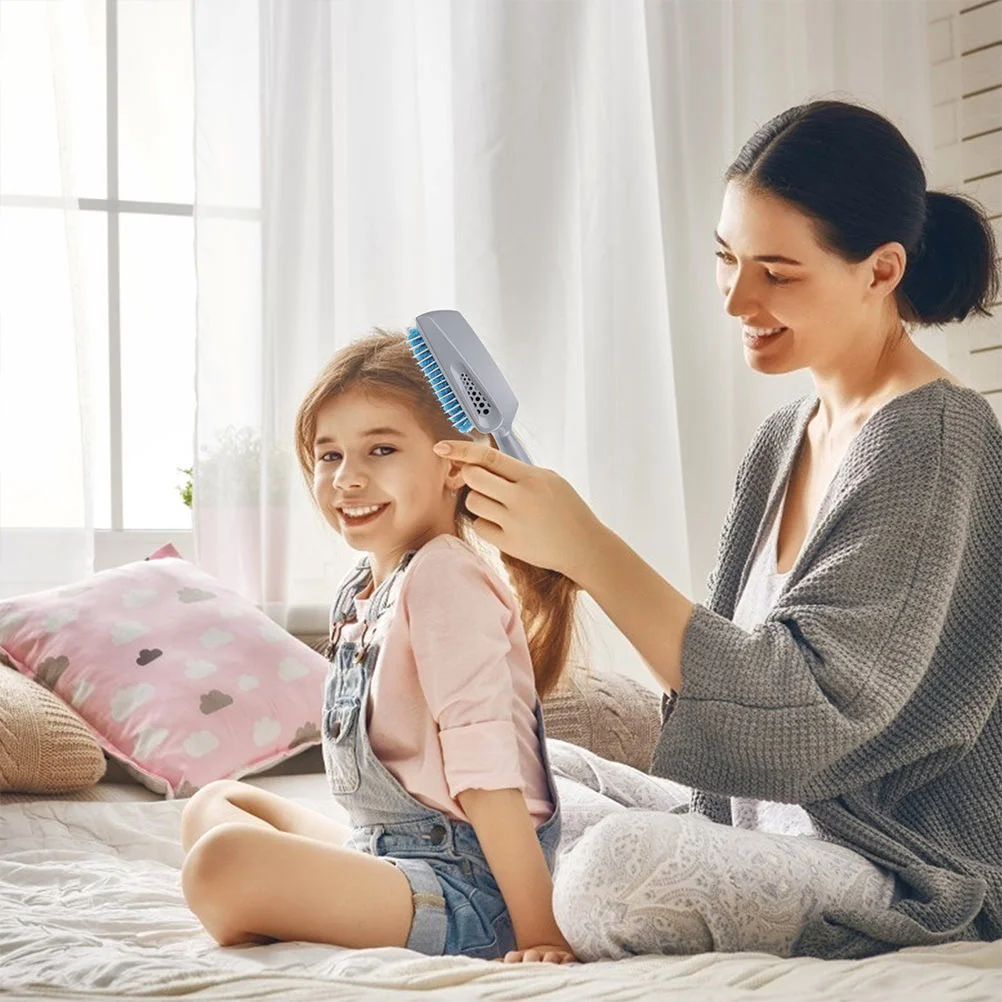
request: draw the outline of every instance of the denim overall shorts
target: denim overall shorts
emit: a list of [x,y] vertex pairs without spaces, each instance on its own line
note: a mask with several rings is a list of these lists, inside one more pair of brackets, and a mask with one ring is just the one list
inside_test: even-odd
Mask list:
[[[368,695],[380,648],[377,642],[365,645],[336,640],[354,597],[370,579],[361,566],[343,587],[332,611],[332,652],[325,686],[322,731],[324,764],[335,801],[347,811],[354,829],[345,847],[387,858],[402,871],[410,883],[413,899],[413,919],[406,947],[428,955],[457,954],[495,960],[516,947],[510,916],[472,825],[423,804],[409,794],[372,751],[367,730]],[[549,871],[553,872],[560,832],[559,802],[547,751],[541,709],[537,700],[535,714],[542,759],[554,813],[536,829]],[[365,620],[373,625],[390,607],[394,585],[413,555],[411,551],[372,597]]]

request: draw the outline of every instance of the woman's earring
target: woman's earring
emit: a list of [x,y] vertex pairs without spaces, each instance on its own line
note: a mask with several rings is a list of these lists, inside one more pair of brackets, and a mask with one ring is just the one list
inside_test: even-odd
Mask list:
[[458,493],[455,489],[450,491],[450,496],[454,498],[456,498]]

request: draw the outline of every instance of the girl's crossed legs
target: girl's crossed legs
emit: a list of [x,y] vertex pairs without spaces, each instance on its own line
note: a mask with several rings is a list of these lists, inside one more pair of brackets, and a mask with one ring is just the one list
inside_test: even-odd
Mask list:
[[181,842],[186,854],[182,869],[182,888],[189,906],[219,945],[275,940],[323,942],[348,947],[405,946],[413,917],[412,889],[404,873],[388,861],[342,847],[350,830],[324,815],[276,795],[238,781],[223,780],[207,784],[186,803],[181,820]]

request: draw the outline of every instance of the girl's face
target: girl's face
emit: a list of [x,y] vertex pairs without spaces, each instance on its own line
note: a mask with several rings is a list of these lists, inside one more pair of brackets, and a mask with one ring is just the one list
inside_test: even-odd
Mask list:
[[326,520],[353,549],[371,553],[377,580],[393,569],[406,550],[415,549],[441,533],[455,533],[456,498],[450,493],[463,485],[456,465],[432,453],[434,441],[406,405],[390,396],[376,395],[355,388],[326,402],[318,412],[314,450],[313,494]]
[[812,220],[788,203],[732,181],[727,185],[717,228],[717,280],[728,313],[741,320],[745,359],[751,368],[767,373],[783,373],[806,367],[815,371],[838,370],[850,366],[870,332],[897,326],[897,308],[891,295],[896,281],[888,282],[898,244],[881,246],[865,261],[853,265],[818,245]]

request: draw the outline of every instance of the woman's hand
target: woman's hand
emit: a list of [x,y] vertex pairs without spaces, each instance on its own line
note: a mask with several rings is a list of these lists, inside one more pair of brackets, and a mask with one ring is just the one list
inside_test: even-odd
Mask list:
[[567,943],[561,945],[542,945],[532,948],[507,952],[503,959],[503,963],[544,962],[560,964],[578,962]]
[[480,538],[511,556],[539,567],[557,571],[579,583],[580,564],[603,525],[566,480],[553,471],[526,464],[484,444],[461,441],[438,442],[433,448],[436,453],[463,465],[462,477],[471,490],[466,500],[466,508],[478,518],[473,527]]

